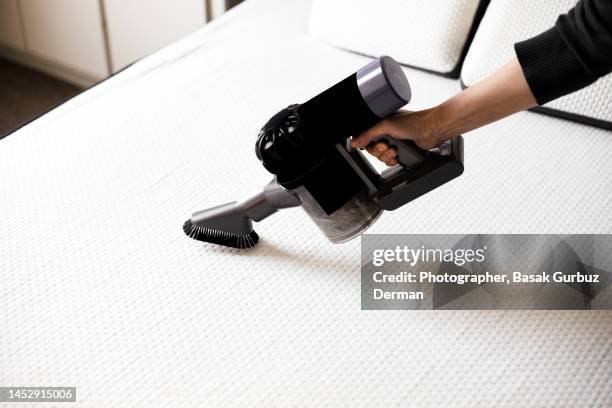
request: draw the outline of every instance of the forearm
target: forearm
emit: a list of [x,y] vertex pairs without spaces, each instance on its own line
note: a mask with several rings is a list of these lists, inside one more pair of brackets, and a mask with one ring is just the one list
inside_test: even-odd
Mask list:
[[436,143],[440,143],[456,135],[465,133],[503,118],[525,109],[535,106],[537,103],[526,81],[518,59],[514,58],[493,74],[449,99],[443,103],[427,111],[431,132],[430,138]]

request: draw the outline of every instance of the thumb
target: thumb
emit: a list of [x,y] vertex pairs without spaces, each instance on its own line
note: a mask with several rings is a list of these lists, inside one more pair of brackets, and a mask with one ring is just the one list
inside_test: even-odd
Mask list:
[[352,138],[351,146],[355,148],[362,148],[367,146],[372,140],[378,136],[389,134],[391,133],[391,128],[386,120],[384,120],[357,136]]

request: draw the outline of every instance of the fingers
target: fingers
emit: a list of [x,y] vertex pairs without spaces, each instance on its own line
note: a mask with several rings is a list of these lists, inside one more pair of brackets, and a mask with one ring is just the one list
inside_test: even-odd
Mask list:
[[376,125],[362,133],[356,137],[354,137],[351,143],[352,147],[357,148],[362,148],[368,146],[371,141],[378,136],[391,133],[390,126],[386,120],[383,120]]
[[397,159],[393,158],[395,159],[390,160],[384,163],[388,166],[394,166],[398,164],[398,163]]
[[378,142],[367,146],[366,149],[370,154],[380,159],[389,149],[387,144],[384,142]]
[[389,146],[384,142],[378,142],[367,146],[366,149],[369,153],[377,158],[389,166],[393,166],[397,164],[397,153],[394,147],[389,148]]
[[396,158],[397,153],[395,148],[391,147],[386,150],[379,158],[383,162],[387,163]]

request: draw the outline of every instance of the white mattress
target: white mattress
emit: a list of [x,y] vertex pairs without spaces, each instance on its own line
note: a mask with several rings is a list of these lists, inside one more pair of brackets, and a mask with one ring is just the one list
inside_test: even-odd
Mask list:
[[[0,313],[0,385],[77,386],[78,407],[194,406],[460,406],[611,406],[612,402],[612,313],[608,312],[436,312],[360,311],[359,239],[337,247],[328,243],[300,209],[283,211],[255,227],[263,239],[255,250],[242,252],[201,244],[184,236],[180,225],[195,210],[241,198],[259,189],[270,177],[254,157],[253,144],[258,128],[274,111],[294,101],[302,101],[362,66],[367,59],[314,42],[305,35],[309,1],[252,0],[201,31],[139,63],[0,141]],[[524,113],[466,136],[466,173],[459,179],[384,217],[370,230],[377,233],[612,233],[612,184],[612,133],[530,113]],[[460,90],[456,82],[407,69],[414,91],[413,109],[429,106]]]

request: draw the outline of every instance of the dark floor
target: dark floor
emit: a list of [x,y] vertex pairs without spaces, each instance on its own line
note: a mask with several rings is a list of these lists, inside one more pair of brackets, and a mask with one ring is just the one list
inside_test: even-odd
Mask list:
[[0,58],[0,138],[71,97],[81,92],[82,89],[34,70]]

